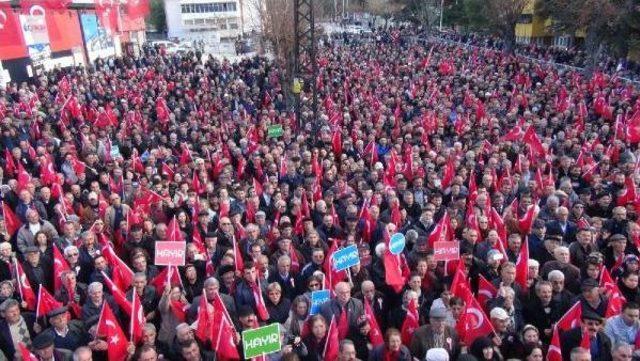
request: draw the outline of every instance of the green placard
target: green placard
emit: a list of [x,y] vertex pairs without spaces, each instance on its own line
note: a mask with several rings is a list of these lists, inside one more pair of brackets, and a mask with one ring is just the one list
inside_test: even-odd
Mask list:
[[279,323],[273,323],[273,324],[259,328],[243,331],[242,335],[244,354],[244,359],[249,359],[255,357],[280,351],[281,349]]
[[284,132],[284,130],[281,124],[275,124],[277,125],[272,125],[268,127],[267,137],[270,138],[276,138],[282,136]]

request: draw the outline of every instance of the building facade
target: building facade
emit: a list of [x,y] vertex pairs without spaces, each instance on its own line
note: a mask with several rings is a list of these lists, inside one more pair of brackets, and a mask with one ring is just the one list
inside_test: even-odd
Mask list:
[[551,21],[549,18],[542,16],[536,12],[535,5],[535,0],[530,0],[521,15],[516,26],[516,42],[520,44],[528,44],[551,45],[567,48],[575,45],[583,37],[581,33],[571,34],[554,34],[550,31]]
[[105,27],[104,21],[96,11],[94,1],[82,0],[75,1],[66,9],[50,9],[39,6],[33,6],[29,9],[23,9],[17,1],[0,9],[0,20],[4,21],[0,29],[0,85],[13,81],[23,81],[57,67],[78,66],[92,64],[99,58],[105,59],[126,54],[137,54],[145,40],[145,23],[143,18],[130,18],[122,7],[113,8],[112,25]]
[[257,7],[253,6],[257,0],[164,0],[168,37],[172,39],[197,40],[219,39],[217,41],[234,40],[247,33],[257,29],[256,21],[257,17]]

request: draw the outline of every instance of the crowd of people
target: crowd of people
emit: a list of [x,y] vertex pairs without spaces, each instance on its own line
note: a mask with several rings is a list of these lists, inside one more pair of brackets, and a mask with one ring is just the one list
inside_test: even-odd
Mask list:
[[[470,48],[448,43],[415,42],[415,28],[377,30],[373,41],[323,45],[319,50],[317,86],[320,98],[316,125],[311,124],[310,96],[303,92],[300,120],[290,110],[281,66],[259,56],[232,63],[211,58],[203,62],[194,54],[168,55],[162,49],[148,48],[138,57],[99,61],[93,67],[55,70],[29,82],[0,88],[2,221],[0,225],[0,357],[11,360],[231,360],[244,358],[243,331],[280,323],[281,351],[255,358],[259,360],[530,360],[629,360],[640,345],[640,331],[638,152],[640,137],[640,94],[637,88],[604,71],[590,77],[487,48]],[[185,243],[185,265],[156,265],[156,244],[161,241]],[[360,261],[346,270],[336,270],[333,254],[355,244]],[[329,290],[330,299],[322,303],[316,302],[320,290]]]
[[[547,46],[534,41],[524,44],[516,44],[515,51],[520,55],[529,57],[534,59],[573,67],[584,68],[587,64],[588,58],[586,53],[580,45],[574,44],[570,46]],[[640,81],[640,63],[626,58],[617,58],[608,51],[601,51],[597,60],[597,67],[610,73],[615,73],[619,76],[631,80],[636,81]],[[434,35],[445,39],[455,41],[471,46],[487,47],[497,49],[504,49],[504,43],[500,37],[472,33],[440,32]]]

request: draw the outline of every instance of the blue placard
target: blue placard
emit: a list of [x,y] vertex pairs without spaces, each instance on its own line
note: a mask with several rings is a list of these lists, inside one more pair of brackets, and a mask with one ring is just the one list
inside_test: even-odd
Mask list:
[[389,248],[390,252],[395,255],[401,254],[404,250],[406,243],[405,236],[401,233],[395,233],[390,237]]
[[330,290],[320,290],[316,291],[313,291],[311,295],[311,302],[310,315],[314,315],[318,313],[319,313],[321,305],[326,302],[330,300]]
[[333,268],[338,271],[344,270],[352,266],[359,264],[360,260],[358,250],[356,245],[351,245],[338,251],[333,254]]

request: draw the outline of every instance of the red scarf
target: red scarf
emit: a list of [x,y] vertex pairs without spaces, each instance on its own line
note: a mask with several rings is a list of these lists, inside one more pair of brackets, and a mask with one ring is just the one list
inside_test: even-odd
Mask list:
[[391,351],[386,348],[385,347],[383,359],[385,361],[395,361],[399,360],[400,353],[398,352],[400,351]]

